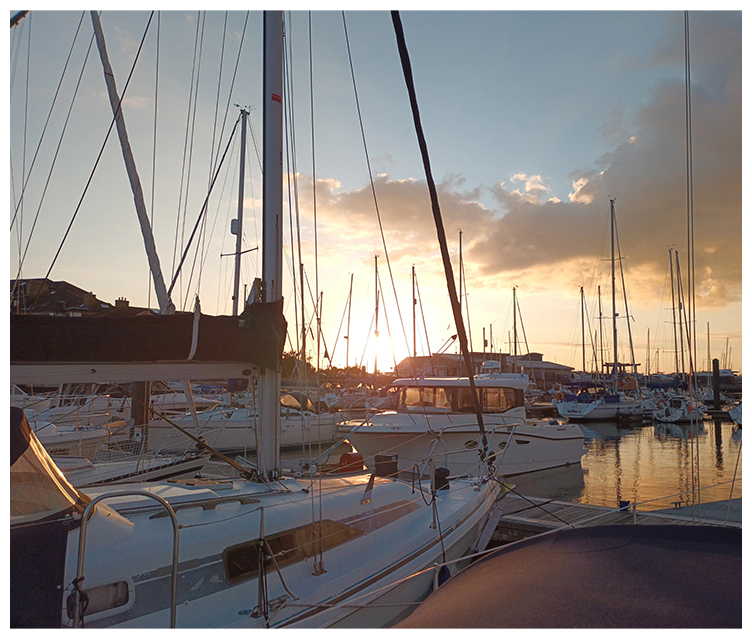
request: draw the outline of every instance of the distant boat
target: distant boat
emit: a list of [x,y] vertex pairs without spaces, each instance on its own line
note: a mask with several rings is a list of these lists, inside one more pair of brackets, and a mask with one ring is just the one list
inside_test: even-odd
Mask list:
[[667,423],[681,423],[702,420],[705,413],[705,407],[702,403],[691,399],[690,397],[674,395],[658,400],[652,414],[652,418],[656,421]]
[[734,422],[740,426],[742,425],[742,402],[739,403],[728,411],[729,416]]

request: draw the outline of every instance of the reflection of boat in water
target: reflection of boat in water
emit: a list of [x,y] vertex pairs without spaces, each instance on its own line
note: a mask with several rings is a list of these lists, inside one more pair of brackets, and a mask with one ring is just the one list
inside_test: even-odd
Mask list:
[[628,424],[622,425],[615,422],[606,421],[602,422],[596,421],[591,421],[580,424],[580,428],[585,436],[586,440],[608,440],[621,439],[628,431],[642,429],[642,423],[629,422]]
[[706,423],[701,422],[654,422],[653,427],[656,435],[666,435],[680,439],[688,439],[707,432]]
[[585,470],[580,463],[573,465],[557,467],[514,476],[511,481],[514,485],[516,493],[530,497],[544,497],[550,499],[561,499],[569,501],[576,501],[583,491],[585,486]]

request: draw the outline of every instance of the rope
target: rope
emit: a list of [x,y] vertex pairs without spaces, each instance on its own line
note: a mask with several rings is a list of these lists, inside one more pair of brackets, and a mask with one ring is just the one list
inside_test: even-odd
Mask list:
[[483,451],[487,450],[487,443],[483,421],[482,410],[473,378],[473,369],[468,348],[468,343],[463,321],[460,303],[458,299],[451,262],[448,251],[446,237],[439,205],[437,192],[430,165],[427,146],[421,123],[411,66],[401,21],[398,11],[391,11],[401,61],[406,84],[410,99],[411,109],[426,176],[432,208],[433,216],[437,232],[451,304],[460,342],[460,347],[467,371],[469,384],[472,392],[479,428],[483,442]]

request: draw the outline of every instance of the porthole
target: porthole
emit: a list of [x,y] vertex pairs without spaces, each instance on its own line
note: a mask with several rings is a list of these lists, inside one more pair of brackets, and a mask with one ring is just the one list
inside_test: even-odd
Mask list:
[[477,440],[470,440],[464,443],[464,445],[466,449],[474,449],[478,447],[478,443]]

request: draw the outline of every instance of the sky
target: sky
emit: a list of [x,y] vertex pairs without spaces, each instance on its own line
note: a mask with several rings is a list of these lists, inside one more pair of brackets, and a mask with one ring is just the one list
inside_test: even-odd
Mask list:
[[[583,287],[589,332],[603,338],[606,361],[611,359],[610,198],[614,199],[628,310],[617,269],[618,358],[628,353],[630,330],[639,372],[672,372],[675,360],[668,248],[677,250],[686,291],[689,264],[684,15],[682,11],[400,11],[427,145],[456,278],[462,232],[463,304],[473,348],[482,352],[484,335],[496,352],[511,352],[513,287],[518,303],[518,352],[541,352],[546,360],[582,369],[581,291]],[[291,334],[287,350],[297,343],[297,235],[290,235],[290,202],[308,284],[304,307],[309,318],[319,290],[323,341],[333,365],[356,364],[387,371],[415,349],[419,355],[436,352],[456,335],[419,148],[388,11],[299,10],[285,15],[291,94],[286,171],[297,178],[285,196],[285,311]],[[229,148],[211,193],[201,237],[192,247],[172,296],[177,308],[191,310],[197,294],[204,313],[230,315],[235,247],[229,221],[237,215],[239,142],[228,138],[242,105],[250,108],[250,132],[246,165],[241,282],[248,287],[260,275],[261,197],[261,13],[242,10],[207,12],[192,8],[152,14],[148,11],[105,11],[101,18],[118,92],[134,69],[124,100],[124,115],[165,280],[171,283],[176,264],[200,213],[213,174],[212,161]],[[104,143],[112,118],[96,44],[83,65],[93,30],[88,12],[38,10],[25,17],[9,35],[9,197],[12,225],[8,247],[11,278],[36,276],[68,281],[111,303],[124,296],[134,305],[156,307],[145,251],[120,148],[114,133]],[[742,371],[742,32],[740,11],[690,11],[692,175],[697,369],[707,368],[708,352],[724,366]],[[411,272],[414,264],[418,283],[417,338],[412,337]],[[374,337],[376,255],[381,289],[378,340]],[[325,367],[324,346],[317,355],[308,336],[309,357]],[[592,367],[593,349],[587,337],[586,367]],[[80,20],[80,28],[64,77],[63,70]],[[77,209],[70,231],[54,264],[54,257]],[[42,136],[59,82],[59,94]]]

